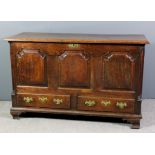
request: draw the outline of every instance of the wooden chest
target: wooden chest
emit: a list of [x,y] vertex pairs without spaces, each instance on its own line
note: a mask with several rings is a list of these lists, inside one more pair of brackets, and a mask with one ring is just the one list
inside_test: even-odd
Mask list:
[[132,128],[140,128],[141,110],[142,78],[143,76],[144,48],[148,42],[143,35],[109,35],[77,34],[57,34],[35,33],[22,33],[5,39],[10,42],[10,48],[12,72],[13,89],[12,98],[12,104],[11,113],[14,118],[18,118],[21,113],[30,112],[52,113],[57,114],[82,115],[122,118],[132,124]]

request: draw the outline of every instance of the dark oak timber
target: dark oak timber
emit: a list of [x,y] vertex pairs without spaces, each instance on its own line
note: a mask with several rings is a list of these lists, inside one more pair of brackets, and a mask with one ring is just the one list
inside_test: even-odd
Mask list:
[[85,34],[66,34],[34,33],[27,33],[23,33],[6,38],[6,39],[10,44],[10,49],[12,72],[13,91],[12,96],[12,104],[11,113],[14,118],[19,118],[20,114],[27,112],[48,113],[55,114],[78,115],[121,118],[132,124],[132,128],[136,129],[140,127],[141,111],[141,98],[142,90],[143,68],[145,44],[149,43],[144,35],[107,35]]

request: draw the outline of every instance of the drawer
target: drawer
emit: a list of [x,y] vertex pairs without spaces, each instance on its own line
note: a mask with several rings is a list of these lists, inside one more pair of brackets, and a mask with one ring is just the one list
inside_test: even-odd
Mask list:
[[77,106],[78,110],[82,110],[95,111],[111,112],[126,113],[134,113],[134,104],[135,100],[133,99],[121,99],[117,98],[119,99],[114,98],[114,99],[112,98],[96,97],[83,96],[79,96],[78,99],[78,104]]
[[30,107],[41,108],[45,108],[62,109],[70,109],[70,95],[37,95],[23,94],[21,95],[17,95],[17,106],[22,107]]

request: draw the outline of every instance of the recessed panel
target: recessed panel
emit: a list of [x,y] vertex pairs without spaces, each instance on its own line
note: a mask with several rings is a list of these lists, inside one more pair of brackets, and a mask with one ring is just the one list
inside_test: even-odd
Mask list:
[[17,54],[17,81],[19,85],[46,85],[47,83],[47,78],[46,59],[46,55],[38,50],[31,50],[23,49],[22,51]]
[[88,88],[90,84],[90,62],[89,57],[85,55],[86,54],[82,52],[84,51],[65,51],[64,53],[59,56],[59,86],[62,87],[73,87]]
[[106,89],[119,89],[132,90],[134,86],[134,82],[135,80],[134,76],[135,70],[135,57],[128,53],[126,53],[120,52],[122,53],[116,52],[111,52],[113,53],[108,53],[103,56],[103,65],[102,69],[103,73],[102,74],[103,84],[103,88]]

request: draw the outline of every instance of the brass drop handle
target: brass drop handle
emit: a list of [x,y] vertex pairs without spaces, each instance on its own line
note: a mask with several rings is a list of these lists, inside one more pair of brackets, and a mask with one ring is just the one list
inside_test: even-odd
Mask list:
[[87,100],[89,101],[85,101],[84,104],[89,107],[91,107],[96,105],[95,101]]
[[125,109],[123,108],[127,107],[127,103],[125,102],[117,102],[116,105],[119,109]]
[[23,100],[25,103],[29,103],[33,102],[33,98],[31,97],[24,97]]
[[53,101],[55,104],[59,105],[64,102],[63,101],[62,99],[58,99],[54,98]]
[[39,101],[42,103],[46,103],[48,100],[48,98],[46,97],[39,97]]
[[101,105],[106,106],[108,106],[112,103],[109,101],[103,101],[102,100]]
[[80,45],[78,44],[68,44],[68,47],[72,48],[76,48]]

